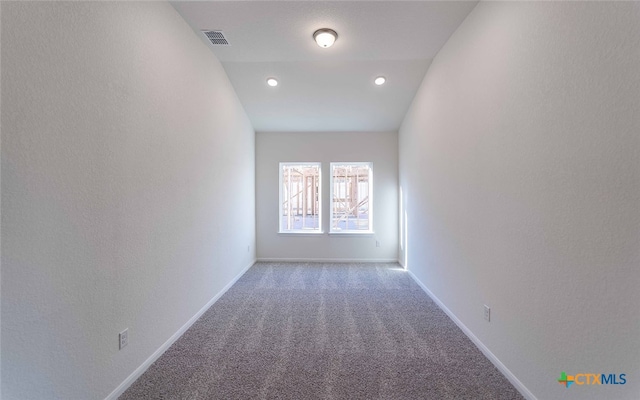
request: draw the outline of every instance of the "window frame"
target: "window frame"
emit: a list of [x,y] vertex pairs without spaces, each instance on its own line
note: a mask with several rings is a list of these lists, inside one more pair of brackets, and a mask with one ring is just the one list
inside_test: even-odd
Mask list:
[[[374,222],[373,197],[373,162],[330,162],[329,171],[329,188],[330,192],[329,203],[329,234],[334,235],[370,235],[375,234],[373,222]],[[345,165],[354,166],[368,166],[369,170],[368,177],[368,222],[369,230],[356,230],[352,229],[342,230],[335,230],[333,225],[334,217],[334,166],[343,166]]]
[[[323,211],[322,182],[322,162],[279,162],[279,171],[278,169],[279,180],[278,193],[279,191],[278,218],[278,234],[289,235],[315,235],[324,234],[322,220]],[[298,229],[284,230],[282,224],[282,219],[284,215],[283,211],[284,185],[284,166],[295,166],[297,165],[312,166],[317,166],[318,168],[317,188],[318,202],[318,228],[308,229]]]

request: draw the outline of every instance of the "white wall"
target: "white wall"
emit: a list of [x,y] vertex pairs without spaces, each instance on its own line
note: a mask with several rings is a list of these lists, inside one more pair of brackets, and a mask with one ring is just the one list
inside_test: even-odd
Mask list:
[[[1,172],[1,165],[0,168],[0,310],[2,309],[1,305],[2,303],[1,299],[2,299],[1,293],[2,281],[1,277],[2,273],[2,268],[1,245],[2,241],[1,237],[2,227],[2,212],[1,201],[2,197]],[[0,346],[0,398],[2,398],[2,374],[1,349],[1,344]],[[0,155],[2,151],[1,149],[2,135],[1,136],[2,129],[1,127],[2,121],[0,117]],[[0,311],[0,344],[2,341],[1,337],[2,327],[2,314]],[[0,48],[1,50],[2,38],[2,30],[0,25]],[[1,74],[2,56],[2,52],[0,50],[0,76]],[[2,96],[0,96],[0,112],[2,109]],[[2,19],[2,8],[0,5],[0,22]],[[0,79],[0,93],[2,93],[2,79]]]
[[[255,244],[254,132],[219,62],[168,3],[24,2],[2,2],[2,399],[104,399],[253,260]],[[129,346],[118,351],[118,332],[129,327]]]
[[[1,297],[2,278],[1,280],[2,271],[1,242],[2,244],[1,236],[2,228],[2,213],[1,200],[2,196],[1,183],[1,165],[0,167],[0,311],[1,309],[1,303],[2,295]],[[0,346],[0,398],[2,398],[2,374],[1,349],[1,344]],[[2,330],[2,326],[1,311],[0,314],[0,343],[2,342],[1,335]],[[1,141],[2,143],[1,134],[2,130],[1,127],[2,123],[0,117],[0,155],[1,153]],[[2,30],[0,26],[0,48],[1,50],[2,38]],[[1,76],[2,55],[0,50],[0,74]],[[2,19],[2,8],[0,5],[0,22]],[[0,96],[0,110],[2,110],[2,96]],[[2,93],[2,81],[0,78],[0,93]]]
[[[398,169],[397,152],[397,133],[374,133],[370,132],[348,133],[324,132],[320,133],[300,132],[283,133],[259,132],[256,136],[256,207],[257,255],[258,259],[321,260],[397,260],[398,233],[397,224]],[[336,161],[373,161],[373,223],[375,235],[329,235],[329,197],[330,163]],[[279,162],[305,162],[322,162],[322,223],[325,233],[321,235],[295,235],[278,233]],[[376,247],[376,240],[380,241],[380,247]]]
[[[408,267],[538,399],[640,399],[640,192],[640,3],[480,2],[435,58],[399,131],[400,179],[408,220]],[[626,385],[574,386],[566,389],[556,381],[561,373],[627,373]],[[491,323],[483,321],[483,303],[492,306]]]

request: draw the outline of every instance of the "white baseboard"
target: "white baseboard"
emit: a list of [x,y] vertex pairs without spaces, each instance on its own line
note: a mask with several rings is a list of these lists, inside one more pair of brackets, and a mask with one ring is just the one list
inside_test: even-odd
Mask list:
[[343,263],[396,263],[399,261],[396,259],[356,259],[334,258],[258,258],[257,262],[320,262]]
[[458,319],[456,315],[445,306],[412,272],[407,270],[408,273],[412,278],[425,292],[449,317],[493,364],[511,383],[527,400],[538,400],[528,389],[475,335]]
[[249,268],[255,264],[255,259],[238,274],[219,292],[206,304],[175,333],[163,344],[145,361],[131,374],[112,392],[104,400],[115,400],[126,391],[132,383],[136,381],[172,344],[186,332],[214,303],[232,287],[235,282],[247,272]]

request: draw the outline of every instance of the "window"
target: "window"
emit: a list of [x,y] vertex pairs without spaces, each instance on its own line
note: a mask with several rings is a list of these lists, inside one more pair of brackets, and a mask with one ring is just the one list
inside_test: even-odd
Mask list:
[[280,190],[279,233],[321,233],[321,186],[320,163],[312,162],[305,163],[280,163]]
[[331,163],[331,200],[330,233],[373,233],[372,221],[373,213],[371,201],[372,197],[372,162],[356,162],[348,163]]

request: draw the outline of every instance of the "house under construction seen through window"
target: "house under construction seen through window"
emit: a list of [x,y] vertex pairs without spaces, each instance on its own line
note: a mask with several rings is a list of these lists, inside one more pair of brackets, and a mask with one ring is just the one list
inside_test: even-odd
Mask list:
[[372,187],[371,184],[372,172],[371,163],[331,163],[332,183],[331,232],[366,231],[372,231],[371,215],[372,217],[370,200]]
[[320,215],[321,211],[320,196],[320,163],[301,164],[289,163],[281,163],[280,174],[281,172],[281,195],[280,232],[295,231],[320,231]]

